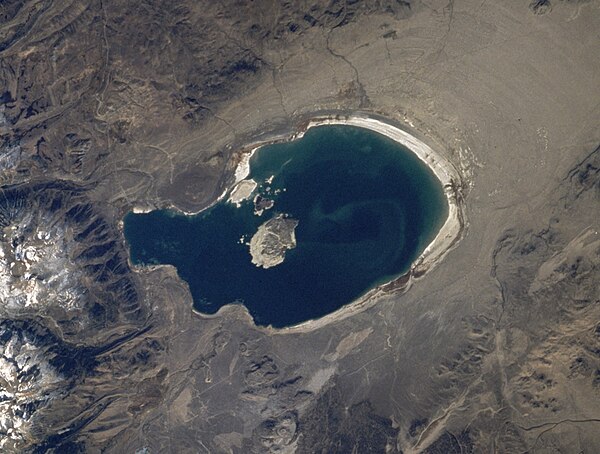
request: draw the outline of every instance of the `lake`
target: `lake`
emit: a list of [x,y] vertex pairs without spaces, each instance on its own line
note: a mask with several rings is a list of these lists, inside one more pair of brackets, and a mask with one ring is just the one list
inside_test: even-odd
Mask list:
[[[169,264],[175,266],[180,277],[188,283],[197,310],[211,315],[227,304],[245,304],[257,325],[290,326],[331,313],[355,300],[371,289],[408,271],[412,263],[433,239],[448,216],[448,205],[442,186],[430,169],[414,154],[396,142],[368,129],[341,125],[311,127],[302,138],[289,142],[263,146],[251,157],[249,178],[257,184],[246,184],[247,192],[255,188],[250,196],[236,204],[228,202],[226,197],[210,208],[196,215],[184,215],[167,209],[141,214],[128,213],[124,220],[124,234],[130,249],[131,262],[137,265]],[[257,250],[270,256],[263,262],[254,255]],[[250,246],[255,236],[253,254]],[[256,262],[271,264],[260,267]]]

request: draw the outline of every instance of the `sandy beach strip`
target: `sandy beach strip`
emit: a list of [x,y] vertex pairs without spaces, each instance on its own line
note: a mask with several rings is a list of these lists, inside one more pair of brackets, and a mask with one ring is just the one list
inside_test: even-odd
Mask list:
[[[466,225],[464,210],[459,194],[462,179],[455,166],[440,153],[406,130],[366,115],[336,115],[316,117],[303,124],[299,130],[291,134],[283,134],[259,143],[253,143],[241,157],[234,174],[234,182],[209,206],[213,206],[224,198],[229,191],[250,175],[250,159],[261,147],[280,142],[292,141],[301,138],[310,128],[323,125],[345,125],[365,128],[383,135],[399,143],[415,154],[420,160],[430,168],[442,185],[448,202],[448,217],[436,236],[413,263],[406,274],[396,279],[402,279],[408,276],[407,283],[401,287],[405,292],[411,285],[413,280],[421,277],[440,262],[443,258],[458,242]],[[391,295],[384,288],[391,283],[386,283],[372,289],[362,296],[333,312],[317,319],[310,320],[290,327],[279,328],[256,326],[256,328],[271,334],[304,333],[312,331],[335,321],[339,321],[373,306],[381,299]],[[193,312],[204,318],[214,318],[232,310],[236,312],[241,309],[245,319],[253,320],[246,307],[229,304],[222,307],[214,314],[205,314],[192,307]],[[133,208],[135,212],[147,212],[152,210],[145,206]],[[187,215],[195,215],[207,208],[195,213],[189,213],[173,207],[177,211]],[[167,267],[171,269],[171,265],[156,265],[151,268]]]
[[[404,287],[404,291],[409,288],[413,280],[421,277],[429,270],[438,264],[459,240],[465,226],[465,218],[458,191],[461,179],[457,170],[444,156],[416,137],[404,130],[380,120],[366,116],[336,116],[317,118],[310,120],[304,129],[293,135],[290,140],[295,140],[302,137],[309,128],[324,125],[347,125],[368,129],[383,135],[399,143],[415,154],[423,162],[430,168],[442,185],[448,202],[448,217],[436,236],[413,263],[408,271],[409,281]],[[312,331],[335,321],[341,320],[375,305],[379,299],[390,295],[382,289],[388,284],[381,284],[356,300],[323,317],[285,328],[257,327],[272,334],[303,333]],[[251,149],[253,154],[259,147]]]

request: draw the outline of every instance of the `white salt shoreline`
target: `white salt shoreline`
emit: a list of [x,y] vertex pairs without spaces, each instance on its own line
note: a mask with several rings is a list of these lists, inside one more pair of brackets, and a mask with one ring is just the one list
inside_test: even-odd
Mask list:
[[[442,258],[459,236],[463,226],[462,215],[459,210],[455,185],[460,181],[460,176],[454,166],[440,154],[436,152],[428,145],[408,132],[379,120],[361,116],[347,116],[349,117],[317,119],[310,122],[306,130],[318,125],[347,125],[365,128],[381,134],[403,145],[429,167],[436,176],[442,185],[448,202],[448,218],[434,239],[415,261],[411,267],[411,271],[419,271],[424,268],[429,269]],[[301,138],[304,132],[296,136]]]
[[[466,224],[462,207],[459,202],[457,189],[461,180],[458,170],[443,156],[428,145],[408,132],[383,121],[366,116],[355,115],[341,116],[340,115],[311,119],[303,129],[294,134],[271,138],[264,142],[252,144],[250,150],[243,154],[235,170],[233,183],[210,206],[214,205],[223,199],[229,191],[250,175],[250,161],[255,152],[263,146],[282,141],[291,141],[302,137],[308,129],[322,125],[347,125],[368,129],[381,134],[403,145],[429,167],[443,186],[448,203],[448,218],[434,239],[414,262],[407,273],[409,277],[408,282],[403,288],[407,289],[411,284],[412,280],[419,277],[439,263],[457,242]],[[260,330],[273,334],[280,334],[309,332],[335,321],[341,320],[376,304],[378,300],[386,295],[384,288],[387,284],[383,284],[371,290],[361,297],[330,314],[289,327],[279,328],[256,326]],[[228,304],[222,307],[214,314],[205,314],[192,307],[193,312],[204,318],[210,319],[221,316],[224,312],[241,310],[248,319],[253,320],[245,306]],[[146,212],[152,210],[146,207],[135,207],[134,212]],[[174,208],[185,215],[194,215],[204,210],[193,213]],[[156,265],[151,268],[172,267],[169,265]]]
[[[460,237],[465,224],[464,215],[458,197],[457,188],[461,179],[457,170],[446,158],[422,141],[406,131],[377,119],[365,116],[350,115],[318,118],[310,120],[305,129],[293,135],[289,140],[295,140],[302,137],[310,128],[323,125],[346,125],[364,128],[381,134],[403,145],[429,167],[436,176],[442,185],[448,202],[448,217],[436,236],[413,263],[408,272],[409,280],[405,287],[409,287],[412,280],[421,276],[440,262]],[[384,287],[388,284],[382,284],[356,300],[325,316],[285,328],[256,327],[272,334],[282,334],[308,332],[324,326],[332,322],[341,320],[376,304],[377,300],[385,295]],[[262,144],[252,148],[246,161],[244,158],[236,170],[236,177],[249,174],[249,160],[256,150],[266,144]]]

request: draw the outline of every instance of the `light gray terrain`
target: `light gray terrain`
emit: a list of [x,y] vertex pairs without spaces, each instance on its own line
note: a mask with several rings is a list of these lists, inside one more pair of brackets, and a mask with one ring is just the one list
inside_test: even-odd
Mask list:
[[[113,0],[6,0],[0,3],[0,214],[0,452],[213,453],[524,453],[598,453],[600,449],[600,3],[596,0],[427,0],[303,1]],[[372,115],[415,133],[455,165],[461,176],[459,191],[465,214],[462,238],[441,261],[402,289],[391,286],[375,305],[310,329],[288,331],[257,327],[242,306],[228,306],[210,318],[193,312],[190,291],[173,268],[132,269],[119,223],[132,208],[174,207],[192,213],[211,205],[234,181],[235,167],[252,144],[301,129],[312,116],[353,114]]]
[[284,216],[280,214],[259,226],[258,230],[251,239],[249,245],[252,261],[255,265],[266,269],[281,264],[285,259],[286,250],[296,248],[295,229],[298,225],[298,221]]

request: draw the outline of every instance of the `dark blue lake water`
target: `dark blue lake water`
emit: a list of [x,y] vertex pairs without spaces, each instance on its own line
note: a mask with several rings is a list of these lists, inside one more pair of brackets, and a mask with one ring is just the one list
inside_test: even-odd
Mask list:
[[[198,215],[190,216],[164,210],[143,214],[128,214],[124,221],[124,231],[133,264],[172,264],[189,285],[197,311],[212,314],[225,304],[244,303],[257,324],[284,327],[326,315],[351,302],[372,288],[404,273],[435,236],[448,214],[447,202],[440,183],[429,169],[413,154],[397,143],[377,133],[361,128],[346,126],[322,126],[309,129],[303,138],[290,142],[262,147],[252,158],[250,177],[258,183],[256,193],[274,202],[274,206],[259,216],[255,215],[253,197],[236,207],[224,200]],[[297,246],[286,252],[283,263],[267,269],[257,267],[251,261],[248,243],[262,223],[282,212],[299,222],[295,231]]]

